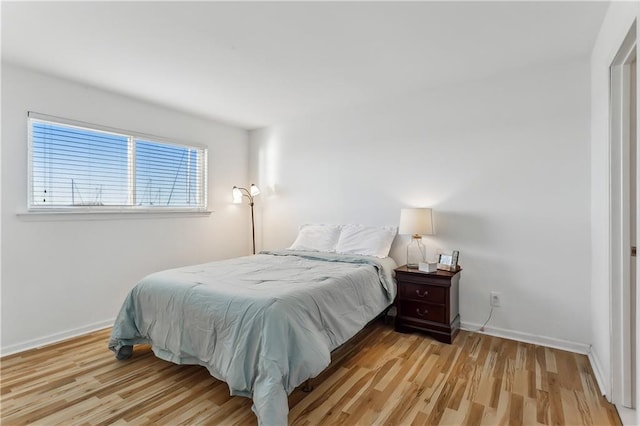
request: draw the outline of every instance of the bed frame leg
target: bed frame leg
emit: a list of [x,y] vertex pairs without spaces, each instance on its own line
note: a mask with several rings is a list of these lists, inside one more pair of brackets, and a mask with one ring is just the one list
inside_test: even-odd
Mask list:
[[310,384],[310,380],[308,378],[303,385],[302,390],[304,392],[308,393],[312,391],[313,390],[313,386]]

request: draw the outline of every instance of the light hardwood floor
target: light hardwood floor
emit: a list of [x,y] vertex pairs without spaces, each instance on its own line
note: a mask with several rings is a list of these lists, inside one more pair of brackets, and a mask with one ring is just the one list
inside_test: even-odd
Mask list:
[[[421,424],[428,425],[492,424],[524,425],[547,424],[619,425],[620,421],[614,407],[600,395],[587,356],[462,331],[452,345],[442,344],[422,334],[400,334],[380,321],[370,325],[356,338],[335,353],[330,367],[311,383],[316,387],[310,394],[296,389],[289,398],[290,423],[297,425],[333,424]],[[58,344],[3,358],[0,362],[1,425],[38,424],[257,424],[248,398],[229,397],[227,385],[211,377],[205,368],[197,366],[179,366],[157,359],[147,346],[136,347],[132,360],[118,362],[106,348],[109,330],[104,330]]]

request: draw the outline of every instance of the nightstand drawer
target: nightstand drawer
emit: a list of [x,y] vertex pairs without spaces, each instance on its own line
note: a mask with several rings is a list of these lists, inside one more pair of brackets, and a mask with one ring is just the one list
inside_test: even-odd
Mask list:
[[402,300],[413,299],[427,302],[445,304],[445,299],[447,288],[417,284],[410,284],[402,281],[398,286],[399,295]]
[[445,323],[449,322],[445,318],[445,306],[436,305],[414,301],[402,300],[399,305],[398,316],[405,318],[412,318],[418,320],[430,321],[434,322]]

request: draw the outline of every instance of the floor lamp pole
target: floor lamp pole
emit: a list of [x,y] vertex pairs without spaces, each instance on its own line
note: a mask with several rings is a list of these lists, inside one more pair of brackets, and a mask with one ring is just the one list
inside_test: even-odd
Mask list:
[[254,214],[254,204],[252,201],[250,204],[251,210],[251,215],[252,229],[252,233],[253,251],[254,256],[256,252],[255,249],[255,233]]
[[251,210],[251,216],[253,253],[255,256],[256,252],[255,230],[254,209],[254,197],[260,194],[259,188],[256,185],[252,184],[249,190],[245,188],[234,186],[232,191],[233,199],[233,204],[241,204],[244,197],[246,197],[249,201],[250,206]]

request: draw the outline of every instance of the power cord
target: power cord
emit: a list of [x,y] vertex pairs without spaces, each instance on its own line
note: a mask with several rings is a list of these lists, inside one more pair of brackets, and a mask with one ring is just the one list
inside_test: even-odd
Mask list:
[[494,307],[492,305],[491,308],[489,315],[487,319],[481,327],[477,330],[476,331],[484,332],[485,331],[485,327],[491,319]]

